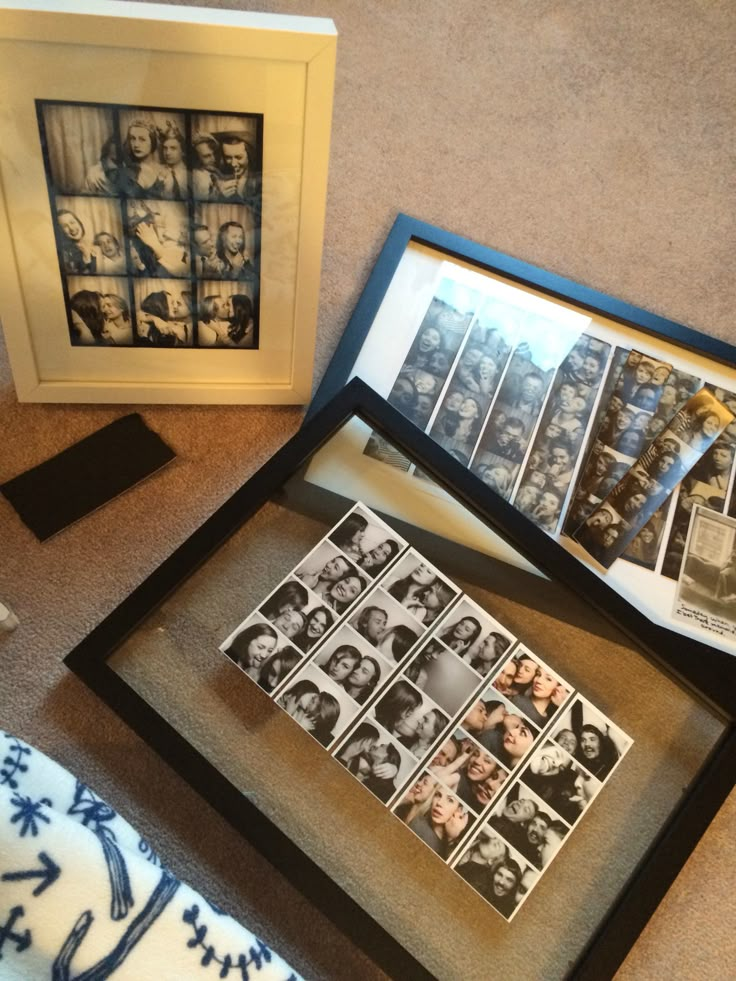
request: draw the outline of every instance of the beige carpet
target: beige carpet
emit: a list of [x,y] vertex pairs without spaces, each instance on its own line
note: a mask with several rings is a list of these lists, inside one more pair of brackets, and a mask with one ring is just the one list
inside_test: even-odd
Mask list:
[[[397,211],[401,210],[723,339],[732,337],[734,228],[733,159],[736,11],[732,0],[567,0],[365,2],[360,0],[265,3],[259,9],[334,17],[340,35],[315,381],[321,376]],[[374,978],[382,975],[73,676],[63,666],[62,657],[297,428],[302,414],[294,408],[151,407],[142,414],[179,454],[173,467],[41,546],[0,498],[0,595],[22,619],[17,633],[0,642],[0,724],[43,749],[90,783],[146,835],[175,871],[260,933],[309,978]],[[736,863],[736,795],[731,796],[620,971],[618,979],[729,979],[736,974],[736,911],[732,885]],[[127,407],[18,405],[4,347],[0,351],[0,398],[3,414],[0,480],[5,480],[120,415]]]

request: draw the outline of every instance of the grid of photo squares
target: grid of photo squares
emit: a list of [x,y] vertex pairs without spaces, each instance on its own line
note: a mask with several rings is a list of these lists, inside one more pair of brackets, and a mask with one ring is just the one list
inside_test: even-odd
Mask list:
[[485,611],[366,506],[359,502],[225,639],[219,648],[369,791],[508,921],[512,918],[569,833],[632,744],[632,740],[499,621]]
[[258,348],[263,118],[261,114],[228,114],[157,107],[35,100],[68,321],[70,343],[75,346],[251,349]]
[[[595,335],[593,323],[582,331],[556,322],[553,330],[545,318],[464,283],[443,271],[397,374],[388,401],[547,533],[573,535],[594,509],[651,445],[693,395],[704,386],[736,416],[736,395],[643,352],[617,347]],[[729,423],[690,477],[679,474],[666,499],[637,531],[618,557],[675,580],[681,567],[693,502],[723,514],[736,515],[736,423]],[[363,453],[388,465],[427,477],[375,431],[369,438]]]

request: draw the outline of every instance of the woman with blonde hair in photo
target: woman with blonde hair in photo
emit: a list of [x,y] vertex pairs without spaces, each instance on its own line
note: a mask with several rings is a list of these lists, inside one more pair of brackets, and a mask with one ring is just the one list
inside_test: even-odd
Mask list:
[[101,296],[101,309],[105,320],[101,335],[102,344],[129,346],[133,344],[133,329],[127,302],[117,294],[108,293]]
[[118,179],[121,189],[130,196],[142,197],[151,192],[159,177],[161,168],[158,153],[158,133],[154,124],[142,116],[132,120],[128,126],[123,141],[123,153],[124,163],[119,172]]

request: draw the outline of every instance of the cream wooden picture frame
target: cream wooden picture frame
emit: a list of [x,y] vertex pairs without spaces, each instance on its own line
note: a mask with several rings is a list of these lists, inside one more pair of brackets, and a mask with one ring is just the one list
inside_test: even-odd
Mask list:
[[[6,0],[0,7],[0,117],[5,135],[0,163],[0,312],[19,401],[53,402],[204,403],[303,403],[310,397],[317,316],[337,35],[332,20],[102,0]],[[115,107],[115,113],[149,106],[172,114],[216,114],[224,118],[252,116],[260,121],[258,317],[255,342],[246,349],[198,347],[198,311],[194,300],[190,319],[192,343],[167,347],[135,343],[118,347],[105,343],[75,343],[52,208],[63,204],[52,197],[40,130],[38,105],[48,102]]]

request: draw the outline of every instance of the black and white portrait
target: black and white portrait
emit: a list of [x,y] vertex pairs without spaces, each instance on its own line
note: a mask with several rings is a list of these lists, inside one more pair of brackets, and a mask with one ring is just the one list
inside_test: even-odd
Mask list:
[[437,855],[445,861],[450,859],[474,826],[474,816],[457,794],[432,774],[424,771],[411,783],[394,807],[394,813]]
[[391,571],[382,581],[382,587],[403,606],[410,611],[416,620],[427,627],[439,618],[448,606],[459,595],[459,590],[445,577],[414,550],[409,550],[396,564]]
[[336,684],[314,665],[310,663],[306,665],[284,685],[276,701],[301,727],[307,731],[325,748],[329,747],[340,734],[344,732],[358,712],[358,707],[342,688]]
[[359,569],[373,579],[382,574],[406,546],[406,542],[372,513],[368,513],[361,506],[356,506],[330,533],[329,538]]
[[536,749],[521,775],[522,781],[537,794],[549,809],[555,812],[569,825],[573,825],[583,813],[601,788],[601,781],[593,776],[583,767],[558,743],[547,741]]
[[469,844],[460,850],[458,859],[453,859],[455,871],[477,892],[506,919],[510,920],[538,880],[540,874],[521,851],[499,833],[489,821],[482,825]]
[[67,277],[68,297],[68,312],[70,337],[72,345],[111,345],[130,346],[133,342],[134,329],[130,305],[128,280],[118,277],[87,276],[76,275]]
[[[538,870],[547,865],[559,848],[570,829],[569,824],[537,793],[523,783],[517,781],[504,795],[492,811],[488,824]],[[548,836],[550,827],[556,828],[558,833]]]
[[477,743],[492,754],[506,770],[510,771],[520,764],[532,748],[539,736],[539,729],[529,721],[519,708],[511,703],[509,699],[491,686],[479,696],[473,698],[462,719],[462,726]]
[[374,720],[363,720],[351,731],[333,752],[334,758],[352,774],[363,786],[384,803],[388,804],[416,764],[416,760],[402,745]]
[[625,733],[580,695],[576,695],[566,710],[556,722],[551,733],[553,740],[590,774],[600,781],[605,781],[631,746],[632,741]]
[[314,663],[324,671],[334,682],[340,686],[359,704],[365,704],[396,669],[396,665],[389,662],[371,645],[350,626],[346,624],[337,629],[322,646],[314,659]]
[[493,800],[504,785],[509,776],[508,770],[498,762],[491,752],[486,749],[461,729],[457,729],[452,735],[447,735],[444,741],[434,752],[429,767],[432,773],[457,793],[466,805],[476,814],[480,814]]
[[423,692],[402,676],[389,684],[372,708],[372,716],[390,733],[418,759],[424,759],[446,729],[449,723],[449,716],[437,707]]

